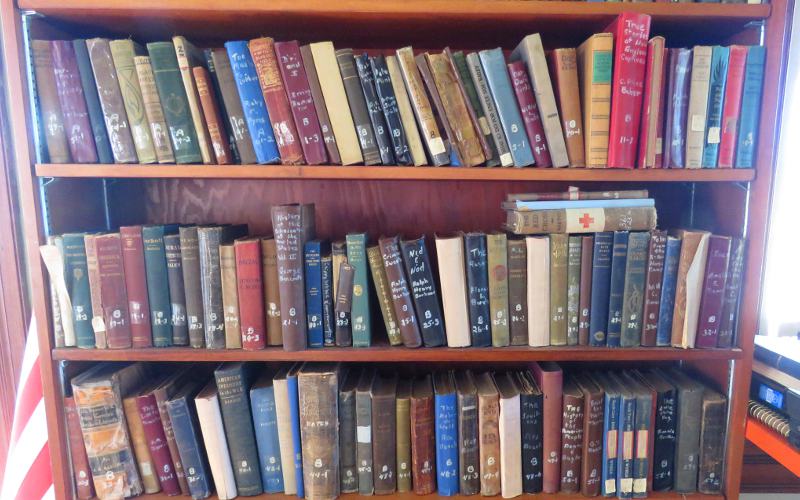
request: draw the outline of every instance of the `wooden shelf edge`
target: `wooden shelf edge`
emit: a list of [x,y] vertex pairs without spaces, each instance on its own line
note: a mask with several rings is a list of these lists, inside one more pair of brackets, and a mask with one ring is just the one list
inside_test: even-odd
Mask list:
[[180,178],[203,179],[285,179],[348,180],[419,180],[442,181],[542,181],[629,182],[749,182],[755,179],[755,169],[613,169],[493,168],[380,166],[376,167],[354,166],[222,165],[188,165],[36,164],[35,169],[37,177],[102,178]]
[[708,349],[638,348],[626,349],[586,347],[551,347],[537,348],[524,346],[499,348],[431,348],[409,349],[402,347],[374,346],[367,348],[352,348],[330,347],[289,352],[277,346],[255,351],[235,349],[208,350],[183,347],[128,349],[94,349],[60,348],[52,350],[52,359],[57,360],[90,361],[184,361],[188,362],[219,361],[318,361],[328,362],[341,361],[368,363],[373,362],[492,362],[567,361],[667,361],[690,360],[723,360],[740,359],[743,352],[739,349]]
[[[669,491],[667,492],[649,492],[647,498],[651,500],[725,500],[725,496],[718,494],[683,493]],[[436,494],[424,495],[417,495],[411,492],[405,492],[381,496],[388,500],[414,500],[418,499],[431,500],[471,500],[481,498],[492,498],[500,500],[501,496],[489,497],[456,495],[452,496],[440,496]],[[563,493],[553,494],[524,494],[516,498],[524,500],[584,500],[588,498],[578,493],[574,494]],[[263,494],[258,496],[245,498],[256,500],[262,499],[277,500],[297,500],[296,496],[277,493],[275,494]],[[141,500],[175,500],[175,496],[171,497],[161,493],[138,496]],[[356,500],[368,498],[354,493],[339,495],[338,500]],[[216,500],[217,496],[213,495],[208,500]]]
[[795,449],[780,435],[765,425],[749,416],[746,425],[745,437],[759,448],[797,476],[800,476],[800,451]]

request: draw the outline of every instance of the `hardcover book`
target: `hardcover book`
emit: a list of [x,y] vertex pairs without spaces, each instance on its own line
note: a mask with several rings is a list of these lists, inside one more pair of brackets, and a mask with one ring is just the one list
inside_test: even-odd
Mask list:
[[155,78],[149,56],[134,56],[134,63],[142,95],[144,110],[150,129],[156,156],[159,163],[174,163],[175,159],[168,134],[168,129],[165,119],[161,101],[155,82]]
[[449,48],[445,48],[445,53],[448,59],[465,103],[471,122],[477,133],[486,162],[485,166],[489,167],[499,165],[499,158],[491,135],[491,131],[481,105],[472,77],[469,72],[465,54],[460,51],[453,53]]
[[478,398],[478,413],[480,473],[480,493],[485,496],[495,496],[501,492],[500,468],[500,444],[499,423],[500,407],[498,390],[490,372],[482,372],[474,375],[474,381]]
[[201,348],[205,346],[205,335],[203,303],[200,266],[198,231],[196,226],[179,227],[179,234],[181,253],[181,265],[183,276],[184,291],[186,300],[186,311],[189,341],[189,345],[194,348]]
[[642,314],[641,346],[655,346],[656,342],[664,270],[667,236],[665,231],[653,230],[650,235],[644,290],[644,300]]
[[708,104],[707,103],[705,140],[702,161],[702,168],[716,168],[717,166],[721,136],[722,116],[728,70],[730,52],[728,47],[714,46],[712,53],[712,57],[709,81]]
[[743,84],[748,47],[741,45],[730,45],[729,50],[728,73],[724,93],[724,104],[722,109],[721,134],[717,167],[722,168],[732,168],[738,135],[738,127],[741,110]]
[[604,346],[607,342],[607,337],[609,313],[609,299],[613,244],[614,234],[610,232],[595,233],[592,263],[590,322],[589,332],[590,332],[589,344],[595,346]]
[[535,347],[546,346],[550,345],[550,267],[550,242],[548,236],[525,238],[527,251],[527,278],[529,286],[527,288],[528,334],[528,345]]
[[376,375],[374,369],[369,368],[362,371],[356,390],[356,460],[358,479],[358,493],[362,495],[372,495],[374,490],[373,471],[373,453],[372,442],[373,438],[372,405],[371,391]]
[[201,109],[196,84],[192,72],[193,67],[202,66],[204,59],[200,50],[182,36],[174,36],[172,40],[188,104],[189,113],[193,123],[203,163],[208,164],[215,162],[208,133]]
[[762,89],[764,77],[764,71],[766,59],[766,47],[758,45],[749,46],[747,57],[742,94],[742,100],[734,168],[754,168],[759,121],[760,117]]
[[[404,122],[393,85],[391,73],[387,63],[387,59],[382,55],[369,58],[369,66],[374,82],[376,95],[382,116],[385,121],[391,149],[394,158],[399,165],[410,165],[414,164],[404,128]],[[414,126],[413,133],[417,134],[416,141],[420,147],[418,133]],[[409,105],[407,112],[412,112]]]
[[577,493],[580,489],[580,482],[584,441],[584,394],[573,378],[571,378],[566,380],[563,386],[562,414],[560,491],[564,493]]
[[261,241],[257,238],[237,239],[234,243],[236,263],[237,296],[238,300],[241,340],[242,347],[247,350],[254,350],[263,349],[266,345],[266,316],[264,306],[264,293],[261,246]]
[[189,492],[192,498],[199,499],[208,497],[211,492],[211,472],[203,445],[197,413],[193,400],[202,386],[200,380],[185,384],[179,388],[166,403],[166,409],[172,424],[175,441],[183,467]]
[[382,164],[387,165],[397,164],[393,150],[394,148],[390,138],[391,132],[387,126],[381,103],[376,90],[375,79],[370,61],[370,57],[366,53],[354,56],[358,77],[367,107],[368,114],[375,136],[376,143]]
[[427,160],[425,156],[425,152],[415,118],[409,95],[403,82],[403,76],[399,65],[397,56],[386,56],[386,64],[391,80],[392,90],[393,90],[402,124],[404,134],[407,141],[413,165],[418,166],[426,164]]
[[487,251],[487,269],[488,279],[492,345],[499,347],[510,345],[509,319],[508,259],[507,238],[503,233],[494,232],[486,235]]
[[508,65],[508,69],[517,99],[528,139],[534,158],[536,167],[552,167],[552,161],[548,150],[542,122],[531,85],[523,61],[517,61]]
[[311,500],[334,500],[339,494],[340,489],[339,466],[339,439],[337,421],[337,408],[340,368],[338,364],[313,363],[304,363],[298,374],[298,380],[300,435],[302,444],[304,493]]
[[644,108],[641,120],[641,129],[639,141],[637,167],[642,168],[657,168],[661,166],[656,159],[661,158],[663,145],[660,141],[661,137],[658,131],[663,130],[662,119],[662,108],[664,85],[665,80],[664,73],[666,57],[665,41],[663,36],[654,36],[647,43],[647,62],[643,101]]
[[620,343],[620,347],[633,347],[641,345],[641,339],[643,318],[642,314],[644,301],[648,254],[650,234],[646,232],[633,232],[629,234],[622,303],[622,319]]
[[135,396],[123,398],[122,405],[130,436],[132,450],[135,455],[135,459],[140,471],[142,484],[144,492],[150,494],[159,492],[161,488],[156,472],[157,469],[151,456],[147,438],[144,433],[144,428],[139,414]]
[[473,495],[480,492],[480,466],[479,443],[478,402],[477,390],[471,372],[462,370],[455,373],[454,381],[457,395],[458,418],[459,470],[459,493],[463,495]]
[[136,396],[136,403],[143,430],[152,459],[156,476],[163,492],[170,496],[177,495],[181,493],[174,466],[167,445],[167,441],[161,421],[155,396],[148,389]]
[[461,234],[449,237],[437,236],[436,243],[439,277],[442,290],[442,301],[448,347],[467,347],[471,345],[471,334],[466,272],[465,267],[464,240]]
[[692,63],[686,131],[686,151],[685,168],[702,168],[703,151],[706,136],[707,110],[713,50],[712,46],[695,46],[692,52]]
[[232,153],[226,129],[217,100],[213,86],[212,78],[208,70],[202,66],[196,66],[192,68],[192,73],[196,84],[199,101],[201,106],[201,110],[208,130],[211,147],[216,163],[221,165],[233,163]]
[[335,50],[336,58],[347,98],[357,133],[364,165],[381,165],[381,157],[373,126],[371,122],[367,105],[361,86],[355,63],[352,49],[347,48]]
[[527,345],[528,331],[527,286],[527,254],[526,243],[524,239],[507,239],[507,269],[510,345]]
[[681,239],[671,236],[667,236],[664,261],[664,270],[661,288],[662,290],[659,307],[658,324],[656,335],[656,346],[667,346],[671,345],[672,326],[677,280],[677,276],[682,243]]
[[726,236],[710,235],[708,245],[708,254],[703,285],[703,289],[700,304],[695,347],[702,348],[716,347],[718,343],[719,330],[729,265],[731,249],[731,238]]
[[313,240],[305,243],[304,248],[304,256],[305,288],[306,311],[308,334],[308,347],[322,347],[324,343],[323,332],[322,287],[321,255],[323,251],[323,243],[319,240]]
[[568,234],[551,234],[550,239],[550,267],[549,272],[550,282],[549,286],[550,296],[549,305],[550,334],[549,345],[567,345],[567,284]]
[[581,91],[581,101],[583,109],[584,142],[586,166],[590,168],[606,168],[608,157],[608,145],[611,99],[613,51],[613,33],[599,33],[593,35],[578,47],[577,54]]
[[130,348],[132,343],[128,302],[124,279],[124,266],[122,258],[121,242],[119,234],[105,234],[96,236],[90,240],[96,256],[101,314],[108,348],[115,349]]
[[[315,64],[314,57],[310,45],[304,45],[300,47],[300,52],[307,78],[313,104],[317,114],[326,152],[332,164],[341,164],[342,162],[332,124],[328,111]],[[352,144],[357,147],[357,143]]]
[[506,373],[495,373],[493,377],[499,393],[499,406],[500,466],[501,494],[503,498],[512,498],[522,494],[522,468],[521,459],[522,453],[520,407],[520,399],[519,390],[511,374]]
[[385,328],[390,345],[403,345],[402,338],[394,310],[394,304],[392,299],[390,286],[387,278],[386,271],[379,246],[375,245],[367,248],[367,257],[380,308],[384,322]]
[[703,286],[703,276],[705,272],[708,253],[708,245],[710,233],[704,231],[680,230],[674,234],[682,239],[676,282],[672,326],[672,345],[675,347],[690,348],[694,347],[699,318],[699,310]]
[[278,436],[283,476],[284,494],[293,495],[303,496],[302,455],[299,415],[299,406],[297,378],[298,365],[289,365],[279,369],[273,379],[273,385],[275,397],[276,413],[278,421]]
[[372,429],[373,434],[372,445],[374,494],[379,495],[391,494],[395,492],[397,483],[396,440],[396,425],[397,421],[396,408],[397,374],[385,376],[379,374],[374,379],[371,391]]
[[436,483],[437,471],[436,467],[437,449],[435,430],[436,429],[435,418],[437,411],[430,374],[414,380],[412,389],[411,404],[412,482],[415,495],[427,495],[436,491]]
[[398,237],[391,238],[380,238],[379,246],[391,296],[392,303],[403,344],[407,347],[418,347],[423,343],[414,309],[410,288],[407,281],[400,251]]
[[435,412],[436,470],[436,483],[438,496],[451,496],[459,493],[459,459],[457,399],[452,372],[439,372],[434,374],[433,380]]
[[202,434],[202,442],[207,454],[215,491],[220,500],[228,500],[237,497],[237,489],[222,416],[220,408],[218,391],[214,380],[211,380],[197,395],[194,400],[198,416],[199,424]]
[[264,304],[266,311],[266,329],[267,345],[283,345],[280,288],[277,261],[277,251],[276,240],[271,237],[261,239],[262,266],[264,293]]
[[341,493],[353,493],[358,491],[358,481],[356,451],[357,434],[356,417],[356,390],[362,371],[358,368],[349,370],[344,377],[344,381],[340,384],[338,399],[339,447],[339,477]]
[[580,313],[579,309],[581,268],[582,236],[570,236],[568,240],[567,261],[567,278],[566,282],[567,286],[566,315],[566,339],[567,345],[578,345],[579,317]]
[[537,493],[542,491],[543,482],[543,394],[534,379],[530,371],[520,371],[515,373],[515,380],[520,393],[520,409],[522,456],[522,490],[526,493]]
[[86,43],[84,39],[74,39],[72,43],[79,73],[80,83],[85,101],[97,155],[97,162],[106,164],[114,162],[114,158],[109,140],[109,132],[107,131],[96,84]]
[[412,454],[411,431],[411,400],[413,380],[409,378],[404,378],[398,381],[396,396],[396,459],[397,481],[397,491],[401,493],[412,491]]
[[168,347],[172,345],[172,339],[173,335],[171,323],[172,316],[165,245],[164,247],[165,226],[157,225],[142,227],[142,237],[147,281],[148,299],[150,307],[150,319],[152,330],[154,347]]
[[608,319],[606,334],[606,345],[609,347],[620,347],[621,339],[623,316],[625,276],[626,272],[628,251],[629,235],[628,231],[616,231],[613,237],[613,245],[611,255],[611,264],[609,292]]
[[423,342],[426,347],[436,347],[445,344],[445,330],[435,281],[423,235],[418,239],[401,241],[400,246],[407,275],[413,298]]
[[702,401],[702,412],[700,418],[700,446],[697,489],[700,493],[709,494],[718,494],[722,492],[724,465],[727,411],[727,399],[723,395],[706,388]]
[[230,60],[226,49],[211,49],[211,56],[218,82],[226,117],[241,164],[253,164],[258,162],[254,148],[253,142],[237,87]]
[[578,68],[577,53],[575,48],[561,48],[551,51],[550,57],[553,79],[553,88],[559,111],[565,140],[570,167],[585,167],[585,155],[583,131],[583,122],[581,114],[581,103],[578,79]]
[[728,269],[728,275],[726,279],[726,284],[718,336],[718,347],[729,347],[734,344],[734,335],[736,331],[739,300],[741,292],[741,285],[743,277],[743,271],[745,247],[746,241],[741,238],[733,238],[731,245],[731,250]]
[[366,233],[355,233],[346,235],[347,261],[354,268],[351,316],[351,321],[354,347],[370,347],[372,338],[371,297],[370,273],[366,255],[367,237]]
[[225,347],[229,349],[240,349],[242,346],[241,328],[239,314],[238,286],[236,272],[236,258],[235,251],[232,241],[231,243],[221,244],[219,248],[222,297],[222,303],[224,314],[223,321],[224,325]]
[[690,87],[691,83],[691,62],[693,54],[691,49],[683,48],[668,48],[669,55],[667,99],[664,133],[663,168],[682,168],[686,166],[686,134]]
[[[92,327],[91,294],[88,276],[88,268],[84,233],[66,233],[62,237],[64,260],[64,272],[68,294],[72,308],[72,318],[75,337],[74,345],[81,348],[95,348],[95,335]],[[128,291],[132,338],[150,344],[150,329],[147,315],[139,313],[138,319],[142,319],[134,327],[134,308],[131,302],[132,291]],[[144,278],[144,272],[137,275],[141,283],[140,296],[147,300]],[[123,235],[123,267],[127,264],[126,243]],[[128,273],[125,272],[126,288],[128,290]],[[139,268],[143,270],[143,260]],[[141,249],[141,240],[139,240],[139,249]],[[144,310],[149,310],[149,306],[145,306]]]
[[181,256],[180,236],[176,228],[170,228],[170,234],[164,235],[164,246],[166,259],[171,311],[170,322],[172,329],[172,344],[180,346],[189,345],[189,339],[186,308],[186,298],[184,286]]
[[534,363],[530,367],[538,386],[541,390],[543,395],[542,413],[543,417],[543,450],[542,454],[543,460],[543,493],[555,493],[559,490],[560,480],[561,459],[562,397],[562,386],[563,376],[562,371],[558,364],[552,362]]
[[489,289],[487,266],[486,236],[482,233],[466,233],[464,237],[466,274],[467,274],[467,286],[469,302],[469,308],[471,343],[472,347],[486,347],[492,344],[490,324]]
[[335,345],[340,346],[352,346],[352,314],[353,284],[354,280],[355,268],[345,260],[340,263],[337,287],[337,294],[335,300],[335,313],[336,317],[335,334]]
[[478,54],[474,52],[466,55],[466,61],[467,67],[475,87],[487,124],[492,136],[492,140],[497,151],[498,158],[502,167],[514,166],[514,161],[507,142],[502,126],[496,104],[492,96],[480,58]]
[[601,491],[603,451],[604,415],[604,393],[601,387],[595,383],[591,376],[586,374],[579,374],[574,379],[582,393],[584,401],[583,414],[583,436],[580,478],[580,492],[587,497],[599,495]]
[[578,320],[578,345],[590,345],[591,319],[591,310],[593,267],[593,262],[594,236],[581,236],[581,254],[579,283]]

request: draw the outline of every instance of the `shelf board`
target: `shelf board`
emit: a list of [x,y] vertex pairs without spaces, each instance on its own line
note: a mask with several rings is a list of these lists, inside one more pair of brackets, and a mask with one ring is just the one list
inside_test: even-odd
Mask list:
[[420,180],[443,181],[523,181],[600,182],[749,182],[755,179],[755,169],[614,169],[494,168],[379,166],[375,167],[355,166],[222,165],[136,165],[108,164],[36,164],[37,177],[108,178],[180,178],[203,179],[322,179],[345,180]]
[[429,348],[411,349],[384,345],[366,348],[330,347],[288,352],[279,347],[269,347],[263,350],[252,351],[237,349],[221,350],[196,349],[183,347],[128,349],[94,349],[60,348],[52,350],[53,359],[80,361],[182,361],[187,362],[220,361],[312,361],[332,362],[336,361],[359,362],[513,362],[540,361],[666,361],[689,360],[720,360],[741,359],[742,351],[738,349],[702,349],[650,348],[551,347],[535,348],[526,346],[495,348]]
[[[670,491],[666,492],[648,492],[647,498],[651,500],[725,500],[723,495],[692,493],[680,493]],[[406,492],[382,496],[384,498],[394,500],[470,500],[482,497],[457,495],[453,496],[440,496],[435,494],[425,495],[417,495],[412,492]],[[534,500],[584,500],[588,498],[578,493],[574,494],[561,493],[555,494],[543,494],[524,494],[516,498],[523,500],[529,499]],[[256,500],[297,500],[296,496],[278,493],[274,494],[265,494],[245,498]],[[175,500],[175,496],[168,496],[162,493],[143,495],[137,498],[144,500]],[[342,494],[338,496],[338,500],[362,500],[366,497],[353,493],[348,494]],[[217,500],[216,495],[212,495],[208,500]],[[500,495],[491,498],[501,499]]]
[[792,447],[785,438],[767,426],[752,417],[748,417],[746,425],[745,437],[759,448],[797,476],[800,477],[800,451]]

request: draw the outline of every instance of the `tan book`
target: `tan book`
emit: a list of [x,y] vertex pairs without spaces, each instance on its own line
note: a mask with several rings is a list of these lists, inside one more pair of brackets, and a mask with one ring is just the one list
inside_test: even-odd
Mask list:
[[612,70],[613,54],[613,35],[609,33],[600,33],[593,35],[578,47],[577,52],[581,92],[581,100],[583,107],[583,131],[586,166],[590,168],[603,168],[607,167],[610,117]]
[[567,345],[567,270],[568,242],[569,234],[550,234],[550,241],[550,345]]
[[333,289],[333,296],[337,298],[339,276],[340,272],[340,267],[342,263],[347,261],[346,248],[346,242],[342,240],[332,242],[331,246],[331,250],[333,273],[333,281],[332,285]]
[[225,336],[225,347],[228,349],[238,349],[242,347],[238,299],[238,287],[236,271],[236,257],[233,243],[220,245],[219,251],[220,255],[220,266]]
[[527,295],[528,319],[528,345],[537,347],[550,345],[550,238],[546,235],[536,237],[526,237],[527,257],[527,280],[528,284]]
[[436,236],[435,240],[438,263],[446,335],[448,347],[467,347],[471,345],[471,338],[468,308],[463,237],[460,233],[449,237]]
[[154,146],[150,132],[149,123],[145,111],[142,92],[140,86],[134,61],[134,57],[139,54],[143,54],[144,50],[137,44],[128,38],[123,40],[113,40],[109,44],[121,92],[139,163],[152,163],[157,160]]
[[90,287],[90,294],[92,309],[92,319],[91,323],[95,334],[95,348],[102,349],[108,348],[107,332],[103,318],[103,311],[101,298],[100,279],[96,247],[93,240],[98,236],[93,234],[88,234],[84,237],[87,262],[87,275]]
[[171,39],[175,47],[177,59],[189,106],[190,113],[197,137],[203,163],[208,164],[214,163],[214,155],[202,111],[196,86],[192,72],[192,67],[202,65],[200,51],[183,36],[176,36]]
[[569,165],[568,155],[552,85],[545,57],[540,34],[527,35],[514,50],[511,56],[511,61],[522,60],[526,64],[533,87],[552,161],[553,167],[564,167]]
[[703,289],[703,281],[705,272],[708,250],[709,233],[705,231],[685,230],[678,230],[672,234],[682,239],[678,268],[673,312],[672,335],[672,343],[673,347],[694,348],[700,305]]
[[490,309],[492,345],[496,347],[510,346],[510,335],[508,263],[507,237],[505,233],[494,232],[486,235],[488,280],[489,286],[489,303]]
[[376,293],[390,345],[402,345],[402,339],[393,304],[388,280],[380,248],[376,245],[367,248],[367,257]]
[[237,490],[224,427],[215,380],[213,378],[198,394],[195,398],[195,404],[203,442],[208,459],[216,495],[219,500],[227,500],[237,497]]
[[452,66],[444,53],[437,54],[426,53],[425,56],[428,61],[436,88],[440,96],[447,120],[451,129],[453,146],[457,148],[459,157],[463,166],[475,166],[485,162],[485,158],[478,133],[473,124],[464,98],[458,85]]
[[361,150],[356,132],[355,124],[349,106],[332,42],[320,42],[310,44],[316,70],[333,131],[341,158],[342,165],[351,165],[363,162]]
[[447,149],[443,138],[435,119],[432,106],[428,97],[415,60],[412,47],[404,47],[396,51],[399,66],[416,117],[421,129],[421,133],[430,158],[434,166],[446,165],[450,160],[447,153]]
[[570,167],[585,167],[585,145],[583,135],[583,120],[581,114],[581,104],[578,77],[576,48],[558,48],[551,52],[552,75],[554,79],[553,86],[562,124]]
[[145,494],[150,494],[159,492],[161,488],[155,470],[155,465],[152,459],[151,455],[138,409],[135,396],[131,396],[123,399],[123,408],[131,439],[131,442],[140,474]]
[[145,112],[148,121],[158,163],[174,163],[175,159],[169,137],[162,106],[155,82],[149,56],[135,56],[134,62],[142,94]]
[[481,495],[486,496],[494,496],[499,494],[501,490],[500,471],[500,446],[499,423],[500,406],[497,388],[491,375],[487,372],[475,374],[474,379],[477,390],[478,402],[479,446],[480,460],[481,484]]
[[695,46],[693,51],[688,110],[687,115],[686,138],[686,157],[685,164],[686,168],[701,168],[705,141],[705,129],[707,118],[707,111],[712,53],[713,48],[709,46]]
[[402,74],[396,56],[386,56],[386,62],[391,80],[392,88],[394,92],[397,103],[403,129],[407,141],[414,165],[415,166],[425,165],[427,161],[412,107],[403,80]]
[[[339,458],[339,428],[337,424],[338,392],[340,378],[340,365],[335,363],[304,363],[298,374],[297,380],[299,400],[299,417],[302,448],[303,478],[305,497],[310,500],[333,500],[340,494]],[[321,425],[324,421],[332,425]],[[294,463],[288,463],[291,468]]]
[[266,342],[268,346],[282,345],[282,332],[280,299],[278,279],[277,260],[277,251],[274,238],[269,237],[261,239],[262,270],[262,274],[266,320]]
[[519,390],[514,380],[508,372],[494,374],[494,380],[499,393],[499,402],[500,470],[501,493],[503,498],[512,498],[522,494],[522,469],[521,418]]
[[645,139],[645,164],[640,166],[647,168],[654,168],[656,163],[656,156],[661,154],[663,147],[661,143],[661,138],[657,138],[658,121],[664,117],[659,111],[662,98],[662,92],[665,88],[664,81],[664,58],[666,54],[664,37],[657,36],[650,39],[648,46],[648,51],[653,51],[652,66],[652,77],[644,83],[650,85],[649,100],[643,105],[650,110],[642,115],[647,118],[647,123],[642,123],[643,134],[640,140]]

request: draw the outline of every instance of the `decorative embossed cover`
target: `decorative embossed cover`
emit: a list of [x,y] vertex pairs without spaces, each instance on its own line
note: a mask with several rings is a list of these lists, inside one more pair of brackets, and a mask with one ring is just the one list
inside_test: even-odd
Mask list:
[[527,136],[537,167],[552,167],[552,162],[549,152],[542,122],[533,91],[523,61],[517,61],[507,65],[512,84],[517,100]]
[[300,416],[300,430],[302,446],[304,490],[305,496],[310,500],[334,500],[339,494],[340,489],[339,466],[339,430],[337,419],[337,406],[339,382],[341,373],[339,364],[323,363],[304,363],[298,374],[298,385]]
[[150,316],[150,307],[147,292],[147,284],[145,270],[144,248],[142,238],[142,226],[124,226],[119,228],[122,247],[123,264],[125,273],[125,284],[129,303],[130,321],[132,337],[132,347],[136,348],[152,346],[152,338]]
[[169,137],[169,133],[156,83],[149,56],[134,56],[134,63],[142,95],[143,104],[148,122],[155,152],[159,163],[174,163],[175,159]]
[[79,163],[95,163],[98,159],[82,84],[76,57],[72,42],[58,40],[50,42],[52,55],[52,62],[55,78],[55,82],[64,125],[64,130],[67,136],[70,153],[73,161]]
[[192,72],[195,82],[202,111],[208,131],[213,153],[217,164],[228,164],[233,163],[233,160],[227,133],[219,105],[217,103],[212,80],[208,70],[202,66],[197,66],[192,68]]

